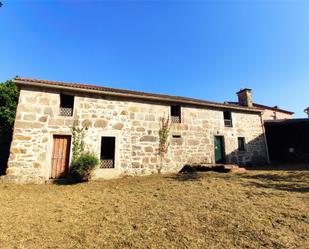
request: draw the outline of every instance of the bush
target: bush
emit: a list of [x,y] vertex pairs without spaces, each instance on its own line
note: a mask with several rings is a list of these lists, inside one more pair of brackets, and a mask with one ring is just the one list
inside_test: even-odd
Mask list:
[[70,172],[70,176],[73,180],[78,181],[88,181],[90,178],[93,171],[99,164],[99,160],[96,155],[92,153],[87,152],[82,154],[76,159],[71,163]]

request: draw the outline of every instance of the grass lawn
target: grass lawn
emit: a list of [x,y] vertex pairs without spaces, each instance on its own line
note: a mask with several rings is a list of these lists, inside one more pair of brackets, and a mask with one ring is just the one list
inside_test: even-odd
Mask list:
[[156,175],[95,182],[72,185],[20,185],[0,184],[0,248],[122,248],[269,248],[309,248],[309,171],[251,171],[241,175],[208,172],[195,175]]

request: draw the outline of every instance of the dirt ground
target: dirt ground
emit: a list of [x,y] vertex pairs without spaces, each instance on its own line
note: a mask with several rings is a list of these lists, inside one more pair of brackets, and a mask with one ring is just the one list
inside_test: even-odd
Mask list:
[[205,173],[178,175],[155,175],[144,177],[129,177],[115,180],[101,181],[71,185],[20,185],[0,184],[0,248],[122,248],[279,248],[309,248],[309,171],[272,171],[251,171],[240,175],[209,172]]

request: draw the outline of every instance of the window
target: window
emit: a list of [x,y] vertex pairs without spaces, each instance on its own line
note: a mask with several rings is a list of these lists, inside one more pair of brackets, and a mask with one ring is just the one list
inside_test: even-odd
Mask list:
[[70,95],[60,94],[60,103],[59,116],[71,116],[73,115],[74,101],[74,96]]
[[181,138],[181,135],[172,135],[172,138]]
[[245,151],[245,138],[243,137],[238,137],[238,150],[241,151]]
[[224,118],[224,123],[226,127],[231,127],[233,126],[232,121],[232,115],[230,111],[225,111],[223,112]]
[[102,137],[101,140],[101,145],[100,164],[100,168],[114,168],[115,166],[115,137]]
[[171,108],[171,122],[174,123],[181,123],[181,106],[179,105],[172,105]]

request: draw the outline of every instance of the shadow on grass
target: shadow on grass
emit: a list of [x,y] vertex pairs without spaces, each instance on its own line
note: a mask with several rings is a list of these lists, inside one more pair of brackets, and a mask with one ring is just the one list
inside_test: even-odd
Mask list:
[[167,176],[164,178],[180,181],[199,181],[201,177],[201,175],[196,172],[192,172],[188,173],[180,173],[173,175]]
[[75,185],[85,183],[87,183],[87,181],[78,181],[73,179],[65,178],[60,178],[62,179],[57,179],[49,180],[48,183],[58,185]]
[[272,163],[268,165],[264,165],[256,166],[246,167],[246,169],[251,170],[257,171],[261,170],[266,171],[309,171],[309,163],[285,163],[275,162],[277,163]]
[[296,172],[291,172],[285,171],[285,172],[261,174],[249,175],[250,174],[242,175],[241,177],[252,181],[245,183],[247,186],[252,185],[259,188],[270,188],[283,191],[296,192],[305,193],[309,192],[309,172],[302,172],[304,171]]
[[[225,165],[221,164],[216,165],[208,164],[210,165],[203,164],[205,165],[196,165],[192,166],[188,165],[184,165],[182,169],[178,172],[180,173],[171,176],[165,177],[167,178],[180,181],[197,181],[201,179],[202,177],[202,173],[211,172],[222,173],[226,173],[230,171],[230,169],[225,167]],[[223,178],[227,176],[230,177],[228,174],[222,174],[219,178]]]

